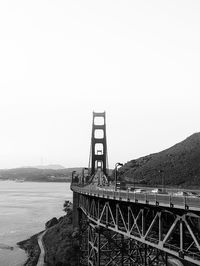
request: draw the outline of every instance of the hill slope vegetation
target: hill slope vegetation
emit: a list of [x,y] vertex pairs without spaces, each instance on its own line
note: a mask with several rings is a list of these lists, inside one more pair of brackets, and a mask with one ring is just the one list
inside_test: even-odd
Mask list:
[[168,186],[175,186],[184,188],[188,187],[193,188],[200,188],[200,133],[195,133],[183,141],[169,148],[158,153],[152,154],[127,162],[124,166],[119,169],[119,179],[123,180],[130,183],[137,183],[144,184],[152,186],[165,184],[163,185]]

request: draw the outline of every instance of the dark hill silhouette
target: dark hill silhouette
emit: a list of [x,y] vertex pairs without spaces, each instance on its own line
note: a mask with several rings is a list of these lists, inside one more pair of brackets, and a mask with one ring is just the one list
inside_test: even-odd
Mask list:
[[200,133],[195,133],[183,141],[169,148],[158,153],[152,154],[127,162],[124,166],[119,169],[119,178],[128,182],[132,182],[150,185],[154,186],[157,185],[162,185],[162,180],[164,180],[166,186],[173,186],[173,185],[181,187],[200,188]]

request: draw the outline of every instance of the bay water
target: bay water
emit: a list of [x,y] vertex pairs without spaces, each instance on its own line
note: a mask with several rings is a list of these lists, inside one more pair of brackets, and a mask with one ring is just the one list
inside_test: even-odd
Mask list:
[[0,181],[0,266],[22,266],[27,257],[24,251],[18,248],[16,244],[18,242],[24,240],[37,233],[45,229],[45,222],[54,217],[60,218],[59,217],[64,215],[63,208],[63,204],[66,199],[72,201],[72,193],[70,189],[70,183],[60,183],[26,182],[4,181]]

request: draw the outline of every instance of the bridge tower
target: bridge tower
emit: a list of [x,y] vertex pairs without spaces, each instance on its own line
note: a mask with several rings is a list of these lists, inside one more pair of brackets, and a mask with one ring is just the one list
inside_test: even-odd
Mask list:
[[94,176],[97,170],[101,169],[105,176],[107,176],[108,160],[107,151],[106,130],[106,113],[104,112],[98,113],[100,112],[93,112],[92,134],[91,139],[91,150],[90,154],[89,167],[91,170],[90,174],[92,175],[90,176]]

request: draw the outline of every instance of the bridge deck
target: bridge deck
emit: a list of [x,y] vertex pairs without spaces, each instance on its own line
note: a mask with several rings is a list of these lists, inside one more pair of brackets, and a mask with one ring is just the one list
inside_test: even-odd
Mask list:
[[155,206],[162,206],[168,208],[172,208],[183,209],[187,210],[200,211],[200,198],[195,196],[182,196],[166,194],[160,194],[148,192],[144,193],[136,193],[126,190],[117,190],[116,192],[114,188],[106,187],[102,188],[94,185],[90,185],[82,187],[72,184],[71,189],[75,192],[82,194],[88,195],[101,198],[107,198],[120,201],[128,201],[137,203],[142,204],[147,204]]

